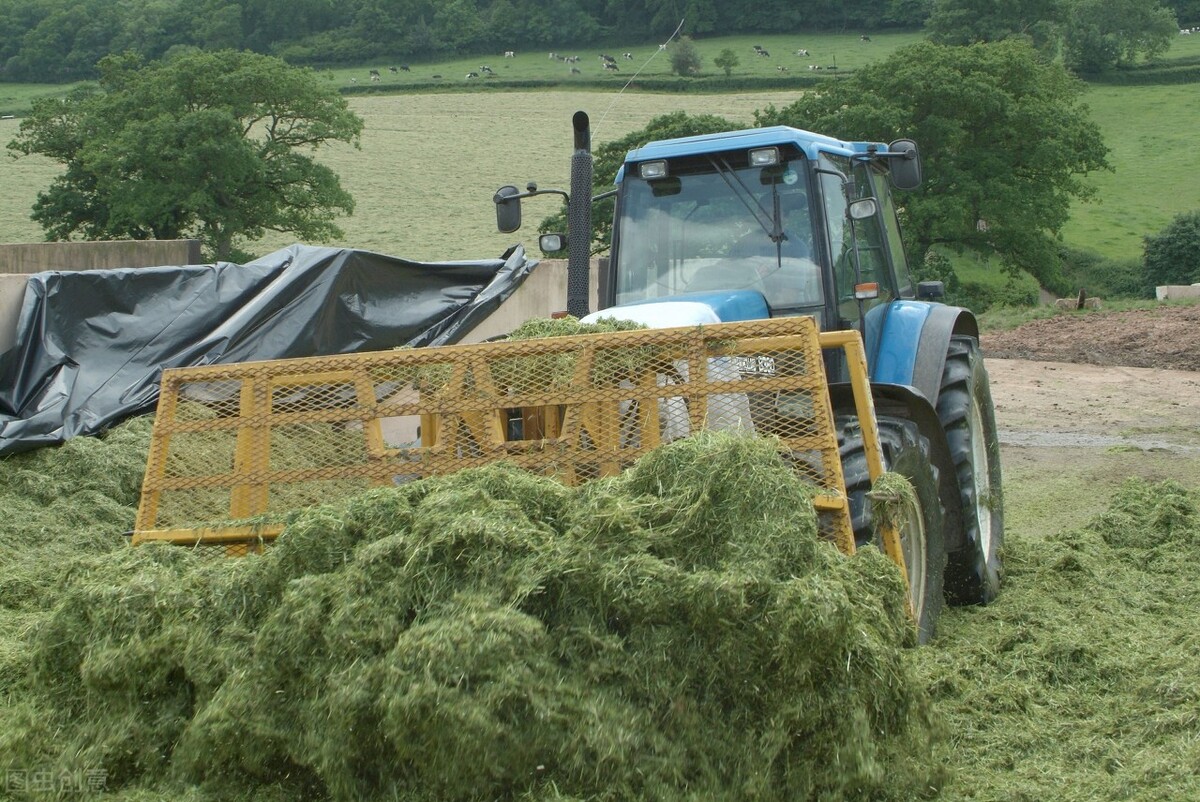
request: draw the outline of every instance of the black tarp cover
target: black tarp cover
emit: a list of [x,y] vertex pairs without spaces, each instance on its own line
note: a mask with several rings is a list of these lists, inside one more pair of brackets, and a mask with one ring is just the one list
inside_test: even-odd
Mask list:
[[456,342],[514,291],[534,265],[519,247],[497,260],[422,263],[356,250],[294,245],[249,263],[41,273],[30,276],[18,320],[14,347],[0,355],[0,456],[60,442],[74,436],[100,433],[117,422],[155,408],[163,368],[323,355]]

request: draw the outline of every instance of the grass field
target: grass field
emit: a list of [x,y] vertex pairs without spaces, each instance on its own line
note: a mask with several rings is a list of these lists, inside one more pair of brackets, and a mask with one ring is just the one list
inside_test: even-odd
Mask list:
[[[411,63],[409,71],[389,72],[396,63],[382,61],[374,65],[336,68],[330,71],[334,81],[343,86],[376,87],[382,91],[432,87],[452,88],[472,85],[465,75],[486,65],[493,69],[493,78],[484,76],[473,83],[560,80],[568,87],[573,84],[592,86],[599,80],[602,87],[618,90],[632,77],[662,79],[672,77],[668,54],[659,52],[656,42],[624,47],[613,46],[560,50],[557,55],[580,58],[571,64],[550,59],[548,51],[517,52],[513,58],[476,56],[427,64]],[[725,77],[712,61],[726,48],[733,50],[740,60],[730,77],[778,78],[783,75],[808,74],[809,64],[849,71],[890,55],[894,50],[923,39],[920,33],[892,33],[872,37],[872,42],[862,42],[857,34],[799,34],[727,37],[695,40],[695,46],[702,60],[700,78]],[[599,54],[604,52],[617,58],[618,71],[605,70]],[[373,68],[380,71],[379,84],[371,84],[368,71]],[[758,57],[754,51],[755,44],[769,52],[769,57]],[[808,49],[809,56],[795,55],[796,49]]]
[[[593,147],[616,139],[668,111],[723,114],[738,124],[750,124],[755,109],[789,103],[802,88],[727,94],[621,92],[621,87],[639,68],[643,77],[666,78],[670,64],[651,44],[626,48],[604,48],[618,56],[622,72],[605,74],[596,52],[578,52],[580,76],[569,75],[570,66],[548,59],[545,52],[410,65],[410,72],[390,73],[388,63],[380,62],[381,83],[370,84],[367,65],[330,71],[330,80],[353,91],[351,105],[367,122],[361,150],[340,146],[323,151],[321,159],[336,170],[359,205],[354,215],[341,221],[346,235],[335,244],[424,260],[494,257],[515,241],[532,242],[537,221],[555,210],[552,199],[527,205],[526,228],[515,237],[495,233],[491,194],[501,184],[536,181],[542,186],[566,185],[571,147],[570,114],[581,108],[593,119]],[[1115,259],[1140,256],[1143,236],[1158,231],[1178,213],[1200,208],[1199,154],[1189,141],[1200,120],[1200,99],[1193,86],[1090,87],[1085,99],[1102,131],[1115,170],[1090,176],[1099,191],[1094,202],[1076,204],[1063,239]],[[851,69],[919,39],[919,33],[878,35],[866,44],[855,35],[732,37],[697,42],[707,72],[713,74],[712,58],[727,46],[742,60],[734,75],[780,78],[779,65],[807,75],[808,62]],[[39,241],[43,232],[28,216],[37,194],[56,174],[57,166],[37,157],[13,159],[3,155],[3,192],[0,196],[0,242]],[[50,91],[52,87],[0,85],[0,109]],[[507,90],[502,84],[552,77],[562,72],[563,84],[552,90]],[[251,245],[250,251],[260,255],[293,242],[292,236],[277,233]],[[1168,57],[1200,56],[1200,37],[1180,37]],[[18,119],[0,119],[0,142],[7,143],[16,134]],[[487,63],[498,78],[466,80],[466,73]],[[772,52],[770,59],[754,56],[755,43]],[[792,55],[801,46],[810,49],[810,57]],[[627,50],[635,56],[630,62],[619,57]]]

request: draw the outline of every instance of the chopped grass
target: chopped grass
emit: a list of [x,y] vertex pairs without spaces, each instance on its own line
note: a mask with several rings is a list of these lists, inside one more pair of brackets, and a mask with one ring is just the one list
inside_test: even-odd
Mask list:
[[993,606],[955,610],[942,618],[941,635],[933,647],[916,652],[919,667],[948,723],[959,768],[941,797],[946,800],[991,801],[1054,799],[1063,802],[1124,799],[1169,800],[1200,798],[1200,740],[1200,680],[1194,658],[1200,645],[1200,606],[1193,591],[1200,579],[1200,495],[1173,482],[1128,481],[1106,511],[1081,528],[1045,538],[1013,538],[1006,545],[1007,586]]
[[[19,568],[45,587],[38,603],[0,607],[0,772],[32,766],[70,776],[102,768],[110,795],[130,799],[189,794],[194,799],[848,799],[907,799],[937,784],[940,770],[923,759],[937,740],[927,696],[911,674],[902,584],[890,563],[871,548],[851,560],[817,539],[810,487],[799,481],[767,441],[715,432],[675,443],[651,454],[622,475],[573,489],[502,464],[371,492],[297,514],[266,555],[214,562],[181,547],[121,545],[118,520],[105,530],[116,542],[73,550],[77,535],[65,536],[57,570],[26,561]],[[128,486],[113,473],[103,480],[130,514]],[[42,487],[29,467],[20,487]],[[97,449],[126,442],[116,432]],[[44,467],[65,451],[43,453]]]
[[[108,433],[0,461],[0,660],[0,774],[46,770],[73,777],[103,770],[105,800],[245,800],[398,798],[410,800],[722,799],[1165,800],[1200,798],[1200,677],[1193,666],[1200,639],[1200,493],[1172,482],[1129,481],[1088,525],[1049,537],[1011,537],[1006,544],[1007,585],[995,605],[946,610],[934,645],[914,649],[894,568],[872,548],[846,559],[816,539],[809,494],[763,441],[722,433],[684,440],[650,454],[626,473],[574,489],[501,465],[369,492],[295,515],[266,555],[215,561],[175,546],[126,547],[150,428],[141,418]],[[10,790],[15,799],[54,797]]]

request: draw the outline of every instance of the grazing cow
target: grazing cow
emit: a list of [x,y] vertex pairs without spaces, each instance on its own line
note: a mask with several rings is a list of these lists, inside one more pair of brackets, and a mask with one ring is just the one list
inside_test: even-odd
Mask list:
[[393,74],[397,74],[398,72],[398,68],[394,66],[390,66],[392,67],[389,67],[389,72]]
[[574,75],[575,74],[581,74],[581,70],[579,68],[575,67],[571,67],[570,69],[570,73]]
[[808,49],[797,49],[794,53],[794,55],[801,56],[809,56],[810,54]]
[[753,45],[753,48],[756,53],[760,52],[764,49],[761,46],[756,44],[757,45]]
[[818,65],[810,64],[808,67],[809,70],[817,71],[818,70],[823,70],[824,68],[822,66]]
[[579,56],[575,55],[576,56],[568,56],[563,59],[566,63],[570,63],[572,64],[577,63],[581,60]]
[[466,74],[465,79],[474,79],[479,77],[479,72],[471,71]]
[[554,60],[559,59],[559,55],[555,52],[551,52],[547,55],[550,60]]
[[616,59],[612,56],[607,54],[600,54],[599,58],[603,61],[607,63],[615,63]]
[[493,74],[493,71],[491,67],[487,65],[481,65],[479,68],[479,72],[489,74]]
[[515,52],[511,50],[507,50],[509,51],[504,51],[504,58],[515,58]]
[[369,71],[369,76],[374,77],[379,77],[380,73],[378,69],[372,69],[370,70]]
[[377,74],[370,76],[370,80],[373,82],[380,82],[381,80],[381,76]]
[[619,71],[619,68],[615,62],[604,62],[604,69],[614,71]]
[[624,54],[623,52],[623,57],[627,60],[633,60],[634,56],[631,52],[625,52]]
[[865,42],[870,42],[871,40],[870,36],[865,34],[864,34],[860,36],[860,41]]
[[825,68],[825,69],[834,71],[838,70],[838,68],[836,64],[834,65],[830,65]]
[[349,78],[351,83],[356,85],[358,83],[358,79],[355,77]]
[[768,51],[764,49],[761,49],[757,51],[756,50],[756,54],[763,57],[769,57],[770,55]]
[[776,69],[781,72],[785,72],[784,73],[788,72],[788,68],[785,66],[779,65]]
[[405,64],[401,64],[403,65],[400,65],[400,71],[406,72],[410,72],[411,71],[409,65]]

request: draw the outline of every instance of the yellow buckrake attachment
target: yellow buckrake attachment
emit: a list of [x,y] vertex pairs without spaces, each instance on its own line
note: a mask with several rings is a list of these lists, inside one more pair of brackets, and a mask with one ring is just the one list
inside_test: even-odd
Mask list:
[[[847,553],[855,548],[822,359],[821,338],[810,318],[789,318],[674,329],[650,330],[165,370],[133,542],[160,540],[211,548],[219,555],[258,550],[282,529],[283,513],[381,485],[391,485],[502,460],[572,483],[616,473],[653,448],[701,429],[734,429],[777,438],[782,455],[802,477],[816,485],[822,532]],[[839,334],[830,344],[848,349],[851,367],[862,363],[860,339]],[[866,391],[864,412],[871,410],[864,372],[856,381],[856,395]],[[868,448],[878,455],[871,414]]]

